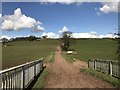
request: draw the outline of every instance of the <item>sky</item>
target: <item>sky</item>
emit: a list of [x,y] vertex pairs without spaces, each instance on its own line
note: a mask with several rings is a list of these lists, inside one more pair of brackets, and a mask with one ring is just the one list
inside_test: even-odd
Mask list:
[[49,1],[49,2],[42,3],[44,2],[2,2],[2,13],[0,14],[0,18],[2,18],[2,22],[0,27],[2,31],[2,35],[1,37],[13,38],[14,37],[24,37],[32,35],[40,37],[46,35],[49,37],[47,38],[59,38],[63,31],[70,31],[73,33],[73,37],[76,38],[96,38],[109,37],[113,37],[113,33],[117,33],[118,32],[117,27],[118,29],[118,12],[119,14],[118,7],[118,3],[112,2],[69,2],[71,3],[65,2],[60,2],[57,0],[58,1],[54,3],[52,2],[51,4],[50,0]]

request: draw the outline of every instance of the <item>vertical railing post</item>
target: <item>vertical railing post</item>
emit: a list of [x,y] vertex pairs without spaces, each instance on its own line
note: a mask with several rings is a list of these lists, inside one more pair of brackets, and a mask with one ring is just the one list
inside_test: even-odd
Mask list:
[[36,62],[34,62],[34,77],[36,77]]
[[2,90],[2,74],[0,74],[0,90]]
[[[14,90],[16,88],[21,88],[22,90],[26,89],[29,84],[34,77],[35,76],[43,69],[43,60],[36,60],[38,61],[33,62],[35,61],[28,63],[15,67],[11,68],[7,70],[3,71],[0,72],[0,90],[2,89],[6,89],[9,88]],[[1,76],[5,75],[4,76],[4,77]]]
[[120,61],[118,61],[118,77],[120,80],[120,72],[119,74],[120,68]]
[[39,62],[40,67],[39,68],[39,72],[41,72],[42,68],[42,61]]
[[42,64],[42,69],[40,70],[43,70],[43,58],[41,62]]
[[110,61],[109,64],[109,74],[112,75],[112,61]]
[[89,65],[90,63],[89,64],[90,60],[89,58],[88,63],[88,68],[91,66]]
[[101,63],[102,65],[101,59],[99,62],[100,66],[100,70],[99,70],[101,73],[101,65],[102,67]]
[[23,90],[25,89],[25,67],[24,66],[22,67],[23,73]]
[[98,60],[94,60],[94,68],[96,71],[96,61]]

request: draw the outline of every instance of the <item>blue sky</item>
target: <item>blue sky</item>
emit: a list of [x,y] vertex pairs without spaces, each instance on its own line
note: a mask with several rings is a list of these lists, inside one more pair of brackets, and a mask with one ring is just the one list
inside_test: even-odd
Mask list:
[[[11,37],[22,36],[26,36],[30,35],[41,36],[43,33],[46,34],[51,32],[57,35],[59,35],[62,34],[58,32],[61,30],[66,29],[74,33],[85,33],[96,32],[98,36],[99,35],[104,35],[117,32],[116,28],[118,27],[118,12],[116,12],[113,10],[110,11],[106,13],[105,10],[107,10],[102,7],[107,4],[96,3],[98,2],[82,3],[78,4],[74,3],[70,4],[52,3],[46,3],[48,4],[37,2],[33,3],[33,2],[11,2],[12,3],[7,2],[3,2],[2,5],[2,16],[4,17],[5,15],[10,16],[10,15],[14,15],[14,11],[18,9],[18,7],[21,11],[22,15],[24,15],[27,17],[34,18],[36,22],[37,21],[41,21],[39,22],[43,23],[38,26],[40,26],[44,28],[43,30],[37,30],[32,32],[32,30],[36,28],[38,25],[37,25],[25,28],[15,29],[17,30],[11,29],[9,31],[8,27],[6,30],[5,27],[2,31],[2,34]],[[102,9],[100,12],[100,8],[103,8],[103,12]],[[4,23],[4,20],[3,21]]]

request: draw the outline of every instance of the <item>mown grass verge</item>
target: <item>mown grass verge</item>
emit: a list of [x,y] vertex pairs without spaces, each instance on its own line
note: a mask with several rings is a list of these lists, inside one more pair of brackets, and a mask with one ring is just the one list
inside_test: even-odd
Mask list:
[[71,63],[75,62],[75,57],[74,59],[72,54],[62,54],[65,59],[66,60]]
[[44,88],[45,86],[45,80],[49,72],[47,68],[45,68],[41,74],[37,81],[33,87],[34,88]]
[[117,87],[120,88],[120,79],[118,79],[109,75],[101,73],[102,72],[98,72],[94,70],[86,68],[81,68],[80,71],[81,72],[87,73],[93,76],[95,76],[105,81],[107,81],[107,82],[112,84],[112,85]]

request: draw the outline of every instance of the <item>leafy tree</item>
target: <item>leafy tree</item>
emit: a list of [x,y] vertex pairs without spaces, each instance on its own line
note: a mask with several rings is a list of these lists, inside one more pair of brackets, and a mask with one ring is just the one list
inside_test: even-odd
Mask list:
[[44,39],[45,39],[49,36],[46,35],[41,37],[43,38]]
[[38,39],[34,36],[32,35],[28,37],[28,40],[31,41],[37,40]]
[[7,42],[8,44],[8,39],[6,38],[2,38],[2,42],[5,47],[6,47]]
[[69,50],[70,43],[72,34],[72,32],[68,31],[62,33],[62,39],[61,37],[62,42],[61,46],[62,50],[67,51]]

